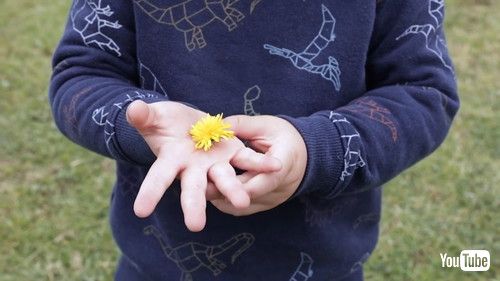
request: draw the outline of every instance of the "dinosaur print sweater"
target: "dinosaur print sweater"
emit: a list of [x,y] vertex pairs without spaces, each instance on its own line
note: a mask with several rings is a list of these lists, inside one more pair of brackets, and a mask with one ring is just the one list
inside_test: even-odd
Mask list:
[[[85,148],[116,160],[117,177],[110,203],[110,221],[113,234],[121,253],[116,275],[116,280],[233,281],[275,280],[279,281],[362,280],[363,263],[368,260],[376,244],[381,210],[381,185],[435,150],[445,137],[459,106],[452,63],[449,57],[443,32],[444,0],[190,0],[74,0],[69,13],[67,25],[53,60],[54,67],[49,96],[56,125],[67,137]],[[289,121],[301,134],[306,144],[308,157],[305,175],[297,191],[291,199],[272,210],[243,217],[235,217],[225,214],[208,204],[206,229],[198,233],[189,232],[184,224],[180,203],[178,181],[169,188],[153,214],[144,220],[133,214],[133,203],[141,183],[155,157],[141,136],[126,122],[125,111],[130,102],[138,99],[151,103],[162,101],[176,101],[186,103],[211,114],[276,115]]]

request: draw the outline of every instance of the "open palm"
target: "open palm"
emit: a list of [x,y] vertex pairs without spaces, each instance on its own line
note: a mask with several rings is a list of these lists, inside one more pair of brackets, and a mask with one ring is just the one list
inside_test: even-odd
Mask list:
[[147,217],[152,213],[166,190],[177,176],[181,181],[181,204],[184,214],[186,226],[193,231],[199,231],[204,228],[206,221],[205,211],[206,205],[206,193],[208,178],[212,181],[218,189],[231,203],[235,208],[246,208],[250,203],[250,199],[237,178],[234,170],[230,163],[236,163],[238,167],[257,172],[272,172],[280,169],[281,165],[278,160],[256,152],[248,148],[237,138],[226,140],[213,146],[209,151],[205,151],[196,149],[189,133],[192,125],[207,114],[177,102],[159,102],[148,104],[141,101],[134,101],[127,109],[127,118],[130,124],[135,127],[144,138],[157,158],[149,170],[142,184],[134,205],[134,212],[140,217]]

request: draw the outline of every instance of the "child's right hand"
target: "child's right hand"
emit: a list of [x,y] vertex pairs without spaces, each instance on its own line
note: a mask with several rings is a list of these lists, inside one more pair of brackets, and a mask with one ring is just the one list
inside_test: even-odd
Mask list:
[[[134,204],[134,211],[138,217],[147,217],[152,213],[166,190],[178,176],[181,181],[181,205],[184,213],[185,225],[192,231],[200,231],[204,228],[206,221],[205,209],[206,205],[207,174],[210,168],[216,167],[216,175],[212,175],[218,182],[217,186],[220,192],[237,208],[245,208],[249,206],[250,199],[237,178],[230,161],[244,163],[245,169],[256,173],[280,171],[281,167],[281,162],[275,158],[259,153],[245,147],[239,139],[235,138],[218,143],[208,151],[199,150],[195,149],[194,144],[189,133],[191,126],[207,114],[180,103],[170,101],[147,104],[142,101],[134,101],[127,107],[127,121],[138,130],[157,157],[157,159],[151,167],[142,184]],[[215,173],[212,168],[211,174]]]

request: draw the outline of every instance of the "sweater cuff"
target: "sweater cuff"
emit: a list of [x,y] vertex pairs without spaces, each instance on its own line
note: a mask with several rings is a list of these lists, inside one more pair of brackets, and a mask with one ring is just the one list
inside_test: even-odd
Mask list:
[[129,98],[121,105],[119,110],[115,113],[114,132],[116,136],[113,139],[113,144],[114,146],[113,153],[116,153],[115,159],[122,159],[133,164],[150,167],[156,159],[156,157],[144,139],[135,128],[128,123],[126,116],[126,111],[128,106],[132,101],[140,99],[148,104],[163,101],[168,101],[169,99],[162,95],[152,92],[144,93],[146,92],[142,90],[140,94],[135,96],[127,95]]
[[344,152],[338,128],[329,120],[327,116],[322,116],[322,114],[317,114],[307,117],[294,118],[286,116],[278,116],[288,121],[296,128],[303,138],[307,149],[307,163],[305,173],[301,183],[294,194],[290,199],[303,195],[311,193],[318,193],[315,195],[327,198],[334,197],[339,191],[337,187],[344,163],[343,162],[343,154]]

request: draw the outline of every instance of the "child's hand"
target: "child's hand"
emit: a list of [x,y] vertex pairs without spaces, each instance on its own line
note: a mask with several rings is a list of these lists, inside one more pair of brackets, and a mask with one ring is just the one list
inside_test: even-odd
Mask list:
[[[260,116],[250,117],[241,115],[225,118],[225,121],[232,124],[232,128],[238,138],[249,141],[252,148],[265,153],[280,160],[283,166],[281,170],[271,173],[263,173],[259,174],[249,171],[237,177],[243,182],[243,187],[252,201],[248,208],[236,208],[224,199],[224,195],[211,192],[209,200],[220,210],[226,213],[237,215],[247,215],[273,208],[284,202],[292,196],[300,184],[305,172],[307,161],[307,151],[303,138],[293,125],[281,118],[270,116]],[[209,185],[209,190],[214,190],[221,181],[211,178],[216,186]],[[235,167],[243,168],[233,161],[232,162]],[[211,174],[212,167],[209,173]]]
[[184,214],[186,226],[192,231],[199,231],[203,229],[206,221],[205,213],[206,201],[205,194],[207,186],[207,174],[210,167],[214,167],[213,173],[217,174],[217,179],[226,183],[220,186],[219,190],[229,201],[235,209],[248,207],[250,202],[247,194],[236,177],[235,171],[229,163],[231,159],[236,163],[245,163],[244,168],[256,172],[269,172],[281,169],[281,164],[278,160],[265,156],[245,147],[241,141],[236,138],[217,143],[208,151],[196,150],[193,142],[189,133],[191,126],[207,114],[177,102],[160,102],[149,104],[139,101],[133,101],[127,109],[127,118],[130,124],[136,128],[144,138],[157,158],[151,167],[142,184],[134,204],[134,210],[137,216],[146,217],[151,214],[166,190],[178,175],[181,181],[181,204]]

